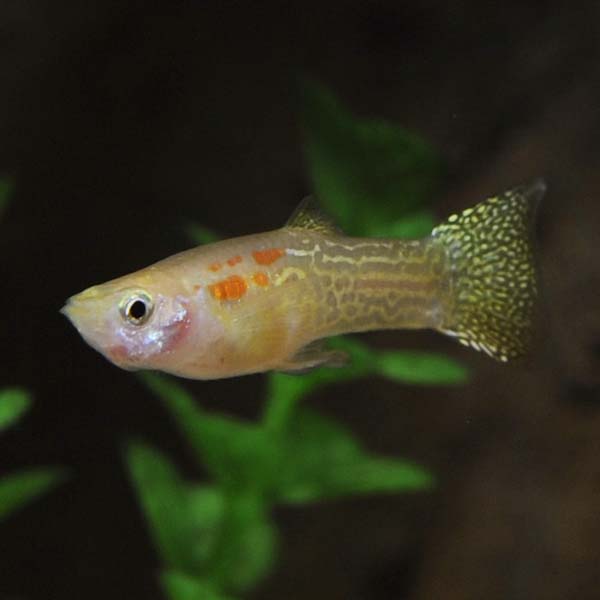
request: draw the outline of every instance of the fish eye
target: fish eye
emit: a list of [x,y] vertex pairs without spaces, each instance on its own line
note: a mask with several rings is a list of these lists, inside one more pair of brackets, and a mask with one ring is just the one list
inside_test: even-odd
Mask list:
[[121,313],[124,319],[130,323],[136,325],[142,325],[148,320],[151,315],[153,308],[152,300],[146,293],[137,293],[126,298],[121,307]]

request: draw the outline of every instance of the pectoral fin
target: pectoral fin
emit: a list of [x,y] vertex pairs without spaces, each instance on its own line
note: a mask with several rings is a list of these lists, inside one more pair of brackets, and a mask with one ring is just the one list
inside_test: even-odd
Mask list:
[[349,357],[347,353],[339,350],[331,350],[326,347],[324,342],[320,340],[309,344],[290,357],[276,369],[279,371],[292,374],[300,374],[308,372],[319,367],[339,367],[346,366],[349,362]]

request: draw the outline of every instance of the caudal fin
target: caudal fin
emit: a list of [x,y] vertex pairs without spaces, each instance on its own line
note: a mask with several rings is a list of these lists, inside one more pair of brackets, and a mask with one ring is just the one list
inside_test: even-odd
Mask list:
[[537,295],[536,274],[532,245],[533,230],[536,208],[547,187],[541,179],[530,185],[516,188],[482,202],[474,207],[452,216],[432,231],[432,237],[437,239],[445,246],[451,268],[450,283],[451,291],[440,331],[456,337],[463,344],[484,352],[503,362],[523,354],[527,349],[531,336],[531,325],[535,299]]

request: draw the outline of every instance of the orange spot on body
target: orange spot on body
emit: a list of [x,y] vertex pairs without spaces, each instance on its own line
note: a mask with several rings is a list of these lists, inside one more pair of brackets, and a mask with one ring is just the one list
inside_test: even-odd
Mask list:
[[285,255],[285,250],[280,248],[270,248],[265,250],[253,251],[252,255],[256,263],[262,265],[269,265]]
[[200,290],[202,286],[200,284],[196,284],[193,286],[193,290],[196,292]]
[[269,283],[269,279],[268,275],[263,272],[258,272],[253,275],[253,280],[255,284],[263,287],[268,285]]
[[242,261],[242,257],[238,255],[227,260],[227,264],[230,266],[234,266]]
[[215,272],[219,271],[222,267],[223,266],[219,263],[212,263],[208,268],[210,271]]
[[247,292],[247,285],[243,278],[237,275],[233,275],[227,278],[209,286],[209,289],[214,298],[218,300],[238,300]]

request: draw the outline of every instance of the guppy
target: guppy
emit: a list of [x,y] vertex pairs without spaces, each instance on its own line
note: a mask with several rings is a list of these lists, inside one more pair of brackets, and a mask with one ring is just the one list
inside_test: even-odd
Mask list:
[[315,367],[343,365],[346,358],[341,352],[327,350],[323,339],[334,335],[372,330],[430,328],[457,338],[462,343],[504,362],[525,352],[529,341],[536,282],[532,244],[532,233],[536,207],[545,190],[544,182],[537,181],[527,186],[515,188],[452,216],[423,239],[409,240],[347,237],[340,233],[309,199],[303,202],[283,229],[226,240],[185,251],[133,273],[90,288],[70,298],[62,310],[88,343],[120,368],[153,369],[195,379],[215,379],[271,370],[301,372]]

